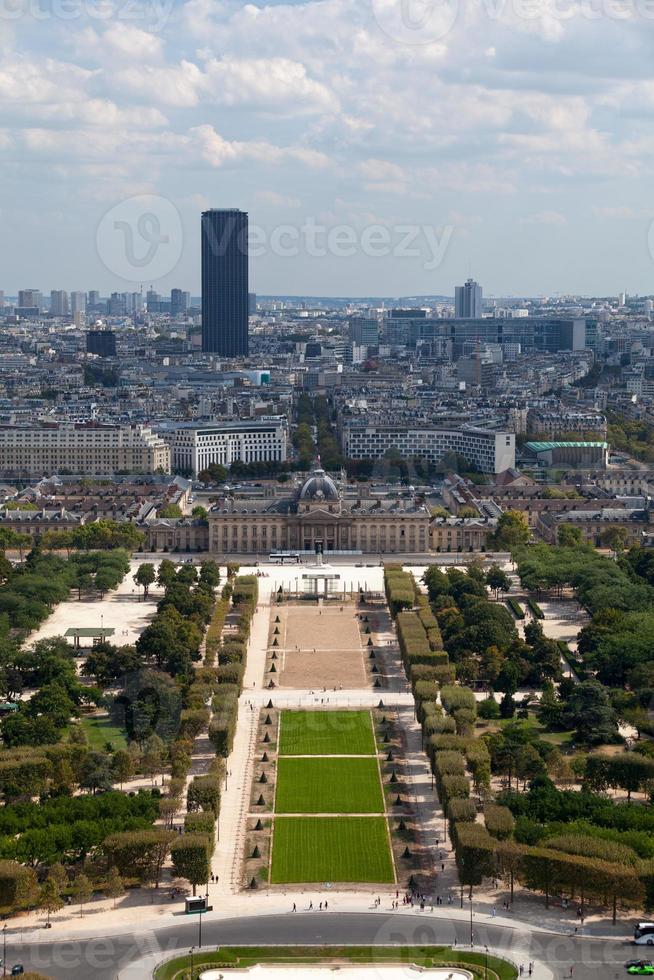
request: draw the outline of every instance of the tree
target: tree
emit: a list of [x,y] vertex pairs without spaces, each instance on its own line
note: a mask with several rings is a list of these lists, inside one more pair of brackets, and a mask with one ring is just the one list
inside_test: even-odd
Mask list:
[[488,571],[486,575],[486,583],[495,593],[496,598],[500,591],[506,592],[510,590],[511,582],[509,578],[506,574],[499,566],[495,564]]
[[529,542],[531,535],[526,516],[522,511],[510,510],[505,512],[500,516],[496,530],[488,539],[490,547],[500,550],[507,550],[513,552],[524,546]]
[[170,519],[177,519],[182,518],[183,514],[181,509],[177,503],[167,503],[159,509],[157,515],[159,518]]
[[160,563],[157,574],[157,581],[159,586],[165,589],[176,579],[176,565],[170,559],[164,558]]
[[84,873],[80,873],[74,880],[71,887],[71,897],[74,903],[79,904],[80,908],[80,916],[83,916],[83,906],[91,900],[93,893],[93,887],[88,877]]
[[103,893],[109,898],[113,899],[113,906],[116,907],[116,900],[125,894],[125,890],[121,876],[116,868],[112,868],[109,873],[103,888]]
[[624,550],[628,539],[628,533],[626,528],[619,526],[615,526],[607,528],[601,532],[600,539],[604,546],[609,548],[617,554]]
[[149,774],[153,784],[157,774],[160,772],[163,766],[164,744],[161,738],[154,733],[149,736],[144,745],[141,763],[145,772]]
[[196,505],[192,510],[191,514],[193,518],[200,519],[206,519],[208,515],[207,509],[201,505]]
[[143,588],[143,597],[145,600],[148,596],[150,586],[155,582],[155,569],[153,564],[149,563],[142,563],[138,569],[134,576],[134,581]]
[[109,757],[104,752],[92,751],[87,753],[86,757],[82,765],[79,780],[80,787],[91,790],[94,796],[98,790],[109,790],[113,784],[113,777]]
[[152,882],[158,887],[163,866],[170,850],[171,843],[178,835],[173,831],[154,829],[150,830],[128,831],[111,835],[104,840],[104,849],[113,865],[123,877],[135,877],[143,883]]
[[563,547],[576,547],[583,543],[583,538],[581,529],[570,524],[563,524],[558,527],[557,536],[558,544]]
[[206,883],[209,877],[210,869],[210,843],[208,837],[202,834],[184,834],[171,844],[171,857],[176,875],[189,881],[193,888],[193,895],[195,895],[197,885]]
[[229,471],[225,467],[217,463],[212,463],[204,470],[199,473],[199,478],[201,482],[208,483],[223,483],[228,479]]
[[51,913],[57,912],[62,908],[64,904],[61,897],[57,881],[53,877],[48,877],[43,884],[41,888],[39,902],[40,907],[45,909],[47,913],[47,922],[49,926]]
[[134,773],[134,767],[131,755],[126,749],[119,749],[113,755],[111,761],[111,769],[114,780],[118,782],[122,791],[123,783],[131,779]]
[[597,680],[586,680],[575,686],[569,697],[563,713],[564,723],[574,727],[577,739],[586,744],[601,744],[615,741],[618,733],[617,716],[612,706],[607,690]]

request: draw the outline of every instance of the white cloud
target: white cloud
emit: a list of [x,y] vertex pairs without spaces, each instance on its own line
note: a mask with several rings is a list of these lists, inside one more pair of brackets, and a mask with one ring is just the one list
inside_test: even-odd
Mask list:
[[525,224],[531,224],[557,226],[562,226],[568,223],[565,216],[558,212],[545,210],[531,214],[523,219]]
[[631,220],[640,216],[633,208],[626,206],[593,206],[592,213],[597,217],[610,220]]
[[299,198],[289,195],[281,194],[271,190],[262,190],[256,192],[255,197],[257,201],[264,205],[268,205],[276,208],[289,209],[295,209],[301,207],[301,202]]

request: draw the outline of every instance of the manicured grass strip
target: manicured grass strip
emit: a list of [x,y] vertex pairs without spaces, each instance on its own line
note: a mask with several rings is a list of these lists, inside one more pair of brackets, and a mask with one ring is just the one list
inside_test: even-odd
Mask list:
[[[335,961],[356,965],[378,965],[414,964],[420,967],[456,966],[469,970],[475,978],[484,978],[488,980],[515,980],[518,972],[512,964],[491,955],[487,956],[482,952],[458,950],[442,946],[401,947],[367,946],[354,947],[338,946],[276,947],[221,947],[215,950],[196,950],[194,954],[194,974],[198,975],[205,969],[224,966],[244,970],[259,963],[282,964],[295,967],[304,966],[326,966]],[[188,980],[190,973],[190,957],[186,955],[168,961],[157,968],[154,975],[156,980]],[[489,970],[485,974],[486,963]]]
[[374,755],[376,750],[370,711],[325,710],[305,711],[290,711],[282,711],[279,755]]
[[90,748],[94,750],[102,750],[107,743],[111,743],[113,751],[127,747],[127,739],[125,730],[113,724],[108,716],[86,716],[81,719],[80,726],[86,734]]
[[385,817],[309,817],[304,818],[276,818],[274,822],[271,879],[271,883],[349,882],[394,883],[393,868]]
[[376,757],[364,758],[339,758],[327,757],[305,758],[282,757],[278,759],[275,805],[275,813],[323,813],[327,814],[368,813],[383,813],[385,809]]

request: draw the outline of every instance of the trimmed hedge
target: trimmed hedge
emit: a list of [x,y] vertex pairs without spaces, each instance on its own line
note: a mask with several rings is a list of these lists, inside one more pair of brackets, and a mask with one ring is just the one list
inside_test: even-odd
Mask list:
[[511,611],[517,619],[521,620],[525,620],[525,613],[523,609],[517,600],[512,597],[507,597],[506,602]]
[[446,812],[449,821],[475,823],[477,815],[477,808],[474,802],[469,799],[453,798],[448,803]]
[[499,840],[505,840],[511,838],[514,832],[515,822],[513,815],[508,807],[492,804],[487,804],[484,809],[484,819],[486,828],[493,837]]

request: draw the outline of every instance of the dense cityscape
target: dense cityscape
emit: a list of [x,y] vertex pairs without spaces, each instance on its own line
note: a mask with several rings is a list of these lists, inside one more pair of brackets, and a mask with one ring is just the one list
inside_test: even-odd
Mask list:
[[654,471],[654,301],[636,296],[489,297],[472,277],[442,295],[358,297],[257,296],[249,274],[248,214],[235,208],[198,214],[201,294],[179,287],[103,294],[97,289],[7,289],[0,297],[0,907],[3,917],[3,973],[31,977],[183,980],[245,974],[273,980],[323,980],[337,967],[346,976],[483,978],[620,976],[654,971],[637,946],[654,944],[654,903],[654,528],[650,521]]

